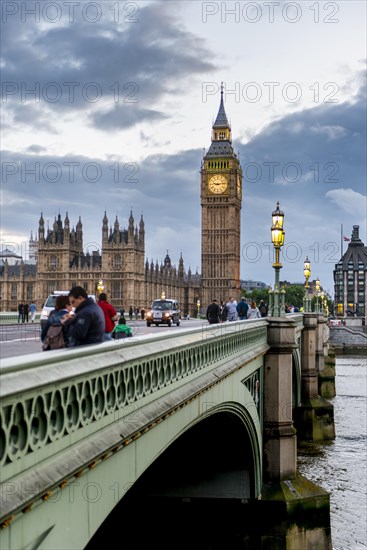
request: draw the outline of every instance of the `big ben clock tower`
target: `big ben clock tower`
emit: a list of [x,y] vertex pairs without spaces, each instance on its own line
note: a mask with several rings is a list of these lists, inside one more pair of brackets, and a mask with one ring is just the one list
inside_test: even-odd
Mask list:
[[224,109],[222,84],[220,107],[212,129],[212,139],[210,147],[203,159],[201,169],[202,242],[202,305],[205,309],[214,298],[227,301],[230,295],[239,300],[240,294],[240,215],[242,199],[242,171],[238,157],[233,150],[231,136],[231,129]]

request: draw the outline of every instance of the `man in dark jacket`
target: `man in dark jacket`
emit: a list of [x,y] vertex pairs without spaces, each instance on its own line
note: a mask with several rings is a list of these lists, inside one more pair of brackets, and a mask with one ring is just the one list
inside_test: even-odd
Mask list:
[[246,297],[241,297],[241,299],[237,305],[236,309],[238,314],[239,320],[243,320],[247,319],[247,312],[249,308],[249,306],[246,301],[245,298]]
[[206,316],[209,323],[212,324],[218,323],[220,322],[220,318],[221,310],[218,304],[216,299],[213,299],[212,303],[207,307]]
[[105,327],[105,318],[102,309],[95,303],[93,299],[88,297],[87,293],[84,288],[77,286],[71,289],[69,295],[70,304],[75,307],[75,314],[67,321],[69,332],[69,346],[76,346],[102,343],[104,339]]

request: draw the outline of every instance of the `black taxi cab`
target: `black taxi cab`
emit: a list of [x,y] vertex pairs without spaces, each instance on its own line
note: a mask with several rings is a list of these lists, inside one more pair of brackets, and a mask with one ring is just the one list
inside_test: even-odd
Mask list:
[[153,302],[150,310],[147,311],[146,316],[146,320],[148,328],[151,324],[155,324],[157,326],[161,324],[167,324],[168,326],[172,326],[172,324],[180,325],[181,314],[177,300],[163,298],[165,299],[158,299]]

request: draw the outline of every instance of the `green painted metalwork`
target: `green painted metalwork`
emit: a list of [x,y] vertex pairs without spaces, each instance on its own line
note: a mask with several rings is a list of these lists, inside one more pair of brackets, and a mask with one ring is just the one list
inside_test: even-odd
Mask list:
[[0,377],[0,390],[2,399],[0,413],[0,463],[2,467],[2,481],[9,480],[15,475],[84,439],[96,431],[131,413],[133,407],[139,407],[155,400],[174,388],[183,386],[203,373],[220,365],[234,360],[252,347],[258,345],[266,345],[267,327],[266,320],[257,322],[235,323],[184,331],[174,337],[148,338],[133,342],[67,350],[4,361]]

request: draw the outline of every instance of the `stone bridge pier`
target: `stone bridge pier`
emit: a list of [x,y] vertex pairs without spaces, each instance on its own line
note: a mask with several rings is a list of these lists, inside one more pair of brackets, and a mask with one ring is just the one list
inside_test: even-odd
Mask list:
[[[265,358],[264,371],[264,450],[263,483],[261,499],[257,504],[267,521],[262,524],[260,536],[253,548],[298,550],[303,549],[331,549],[330,506],[328,493],[297,473],[296,431],[292,419],[292,353],[297,347],[295,321],[287,318],[269,318],[268,337],[269,350]],[[326,401],[317,396],[318,376],[316,368],[316,335],[317,317],[311,314],[305,318],[302,345],[302,403],[300,408],[299,427],[306,433],[313,428],[312,439],[317,435],[322,439],[328,438],[323,415],[319,418],[320,411],[329,410]]]
[[[304,316],[304,325],[302,333],[301,358],[301,404],[295,409],[295,419],[298,437],[303,440],[317,441],[335,439],[334,413],[332,404],[318,394],[320,377],[325,371],[325,363],[329,366],[328,359],[325,360],[325,352],[324,339],[326,324],[324,316],[316,313],[306,313]],[[326,380],[325,376],[324,388]]]

